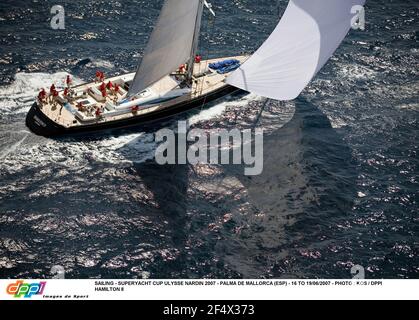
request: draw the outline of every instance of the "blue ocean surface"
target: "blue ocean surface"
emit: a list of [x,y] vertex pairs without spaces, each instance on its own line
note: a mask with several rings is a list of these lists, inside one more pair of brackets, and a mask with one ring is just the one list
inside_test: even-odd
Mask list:
[[[1,0],[0,5],[0,278],[51,278],[53,266],[63,266],[66,278],[352,278],[351,269],[357,265],[364,267],[367,278],[419,278],[418,160],[419,64],[418,26],[419,8],[416,0],[369,0],[366,6],[366,31],[352,30],[334,56],[299,98],[291,102],[279,102],[248,94],[230,96],[183,116],[195,128],[206,129],[261,128],[265,129],[264,170],[261,176],[245,177],[241,166],[189,165],[159,166],[153,160],[155,150],[154,127],[50,139],[32,135],[25,126],[25,117],[40,88],[62,83],[69,72],[77,82],[92,80],[98,68],[109,75],[131,72],[137,69],[163,0],[92,1],[70,0],[59,1],[65,9],[65,30],[52,30],[50,9],[57,1],[19,0]],[[200,53],[205,57],[227,57],[255,51],[274,29],[288,1],[212,0],[217,16],[214,23],[209,23],[205,13]],[[173,119],[161,126],[177,127]]]

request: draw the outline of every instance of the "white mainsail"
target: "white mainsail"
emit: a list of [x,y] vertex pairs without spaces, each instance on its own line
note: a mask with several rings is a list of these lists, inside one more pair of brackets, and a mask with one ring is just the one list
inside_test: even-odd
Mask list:
[[182,64],[186,63],[190,60],[196,34],[197,23],[200,22],[202,12],[201,8],[203,4],[201,0],[166,0],[163,7],[157,23],[151,36],[144,56],[129,90],[129,96],[135,95],[177,69]]
[[355,15],[352,9],[355,5],[364,5],[366,0],[291,0],[280,22],[277,27],[268,39],[253,56],[227,79],[227,83],[242,89],[259,95],[278,100],[291,100],[296,98],[304,89],[318,72],[327,62],[344,39],[351,27],[351,22]]

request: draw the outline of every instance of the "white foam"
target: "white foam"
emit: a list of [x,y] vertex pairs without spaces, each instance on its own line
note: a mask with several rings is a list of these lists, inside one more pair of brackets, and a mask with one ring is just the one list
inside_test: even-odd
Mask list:
[[[83,170],[90,167],[92,163],[108,163],[120,166],[132,165],[134,163],[141,163],[154,158],[156,146],[153,133],[138,133],[115,136],[111,134],[105,134],[94,139],[77,140],[71,137],[58,140],[53,140],[34,136],[25,130],[9,132],[11,141],[0,150],[1,171],[11,173],[18,172],[28,167],[35,168],[41,168],[49,164],[57,164],[71,170]],[[54,82],[58,88],[64,86],[64,82],[68,73],[60,72],[55,74],[41,73],[20,73],[16,74],[14,83],[0,88],[0,111],[4,114],[16,114],[28,111],[41,88],[47,88]],[[228,107],[247,107],[250,101],[258,100],[263,98],[253,94],[249,94],[239,99],[233,97],[229,100],[219,103],[208,109],[202,111],[189,119],[191,124],[206,121],[222,115]],[[81,81],[75,78],[76,83]]]
[[[43,88],[49,88],[54,83],[57,88],[63,88],[65,85],[65,81],[68,73],[64,72],[61,72],[52,74],[44,73],[19,73],[15,75],[15,80],[9,85],[0,87],[0,111],[2,114],[27,112],[35,100],[39,92]],[[81,83],[81,80],[72,76],[74,84]]]
[[409,110],[418,111],[419,109],[419,104],[415,103],[409,103],[411,104],[407,104],[397,105],[396,108],[400,110]]
[[48,164],[58,164],[63,167],[73,170],[83,170],[89,167],[91,163],[107,163],[122,166],[132,165],[134,163],[141,163],[154,158],[154,152],[156,145],[153,140],[153,134],[148,134],[141,133],[116,137],[114,136],[104,136],[97,140],[83,141],[77,141],[73,139],[57,140],[53,140],[41,138],[36,144],[32,144],[23,145],[28,135],[4,150],[0,150],[1,168],[9,173],[19,172],[27,167],[42,167]]
[[215,118],[221,116],[225,112],[228,107],[244,107],[248,106],[250,101],[258,101],[264,98],[252,93],[245,96],[238,100],[234,100],[234,98],[228,101],[222,102],[210,108],[204,110],[200,112],[200,113],[189,118],[189,124],[192,125]]
[[89,63],[92,65],[98,68],[113,69],[115,68],[115,66],[112,62],[104,60],[98,59],[97,60],[93,60]]
[[355,64],[340,64],[338,74],[340,78],[351,79],[361,80],[362,79],[372,79],[376,77],[377,73],[377,72],[364,66],[359,65]]
[[[32,139],[26,139],[31,135],[28,131],[19,129],[15,131],[11,131],[14,126],[9,128],[3,127],[7,132],[8,144],[3,146],[0,150],[1,168],[9,172],[16,172],[26,167],[35,167],[42,166],[48,163],[59,163],[63,166],[74,168],[82,167],[92,161],[120,164],[138,162],[142,162],[154,157],[154,151],[155,146],[151,135],[142,133],[128,135],[117,137],[110,135],[105,135],[97,140],[80,142],[72,139],[56,140],[41,138]],[[53,82],[57,88],[64,87],[68,72],[59,72],[54,74],[42,73],[16,73],[15,80],[9,85],[0,87],[0,111],[3,115],[27,113],[41,88],[49,88]],[[73,77],[74,84],[81,83],[80,79]],[[23,117],[19,116],[15,118],[21,123]]]
[[344,119],[334,117],[330,117],[330,116],[328,117],[331,123],[333,129],[340,129],[345,127],[348,126],[348,123],[344,121]]

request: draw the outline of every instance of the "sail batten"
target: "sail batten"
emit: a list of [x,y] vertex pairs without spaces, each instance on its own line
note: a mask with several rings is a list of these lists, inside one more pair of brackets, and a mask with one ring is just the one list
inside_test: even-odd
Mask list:
[[356,5],[363,5],[366,0],[291,0],[281,20],[275,30],[262,46],[256,51],[254,55],[227,79],[227,83],[247,91],[278,100],[291,100],[297,97],[327,62],[344,39],[351,27],[351,22],[354,16],[351,9]]
[[132,83],[129,90],[129,96],[133,96],[150,86],[175,70],[181,65],[189,61],[193,48],[196,26],[197,21],[201,21],[197,17],[200,11],[201,0],[166,0],[164,4],[157,23],[152,33],[143,58]]

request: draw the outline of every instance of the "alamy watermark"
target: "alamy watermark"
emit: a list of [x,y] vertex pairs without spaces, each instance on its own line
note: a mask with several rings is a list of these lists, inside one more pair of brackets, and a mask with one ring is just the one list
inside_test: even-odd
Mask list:
[[[50,14],[54,16],[51,18],[50,24],[51,28],[55,30],[65,30],[65,8],[61,5],[55,5],[51,7]],[[351,13],[355,15],[351,20],[351,25],[352,29],[357,30],[365,30],[366,18],[365,11],[365,7],[361,5],[356,5],[351,8]]]
[[356,265],[351,268],[351,273],[353,277],[354,280],[364,280],[366,278],[365,273],[365,269],[364,267],[359,265]]
[[50,25],[52,29],[57,30],[64,30],[65,28],[65,10],[63,6],[59,5],[55,5],[51,8],[50,12],[53,16],[50,22]]
[[179,121],[177,131],[167,129],[162,129],[155,134],[155,142],[159,144],[155,154],[156,162],[160,165],[183,165],[187,164],[194,165],[200,164],[217,165],[245,165],[244,174],[248,176],[260,175],[263,171],[263,129],[250,129],[241,131],[238,129],[233,129],[229,131],[225,129],[219,130],[215,130],[189,129],[186,121]]
[[65,279],[65,268],[63,266],[59,265],[53,265],[50,271],[51,277],[53,279]]
[[365,7],[360,5],[356,5],[352,7],[351,12],[351,13],[355,15],[351,20],[351,25],[352,29],[357,30],[365,30],[366,20]]

